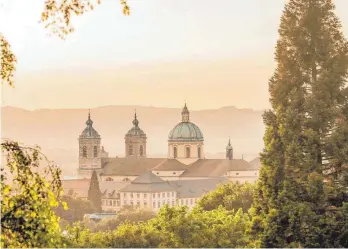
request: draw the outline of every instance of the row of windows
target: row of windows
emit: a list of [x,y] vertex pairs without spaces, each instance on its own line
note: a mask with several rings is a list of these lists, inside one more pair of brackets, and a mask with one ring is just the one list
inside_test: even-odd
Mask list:
[[[188,158],[192,157],[191,156],[191,149],[190,147],[186,147],[185,153],[185,157]],[[173,151],[174,158],[177,158],[177,147],[175,147],[174,146]],[[201,147],[198,147],[197,152],[198,158],[201,158]]]
[[[162,198],[167,197],[174,197],[175,195],[175,193],[173,192],[168,192],[166,193],[153,193],[152,196],[154,198],[156,198],[157,195],[157,198],[161,198],[162,195]],[[130,198],[134,198],[136,195],[136,198],[140,198],[142,194],[144,199],[148,197],[147,193],[142,193],[144,194],[139,193],[133,194],[135,193],[123,193],[123,197],[126,198],[127,198],[128,195]]]
[[[160,201],[154,201],[153,204],[153,208],[160,208],[165,205],[167,204],[171,207],[173,207],[175,205],[175,201],[173,199],[172,201],[168,200],[163,200],[162,202]],[[120,207],[120,201],[118,200],[109,200],[105,199],[107,200],[102,200],[102,205],[105,206],[109,206]],[[185,206],[196,204],[196,199],[184,199],[186,200],[181,199],[178,204],[179,204],[182,206],[187,205]],[[126,199],[123,204],[126,205],[128,204],[132,206],[134,205],[134,201],[130,201],[127,203]],[[143,203],[144,208],[145,207],[147,207],[147,203],[145,200]],[[136,203],[137,206],[140,206],[140,202],[139,199]]]
[[[128,148],[128,153],[129,155],[133,155],[133,145],[129,145]],[[143,146],[141,145],[140,144],[139,152],[140,156],[143,156],[144,152],[143,150]]]
[[188,206],[189,205],[194,205],[192,204],[196,203],[196,199],[192,199],[188,200],[190,199],[184,199],[186,200],[181,199],[180,201],[180,205],[183,206],[184,205]]
[[120,207],[120,201],[118,200],[102,200],[102,206],[115,206]]
[[[87,147],[85,146],[83,146],[82,151],[82,157],[87,158]],[[95,157],[95,159],[98,155],[98,150],[97,146],[94,146],[93,149],[93,157]]]

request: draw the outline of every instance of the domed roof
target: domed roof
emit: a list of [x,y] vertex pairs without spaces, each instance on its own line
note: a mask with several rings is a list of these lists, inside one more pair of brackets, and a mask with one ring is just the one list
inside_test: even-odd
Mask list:
[[168,139],[171,141],[178,141],[176,140],[183,141],[203,141],[204,139],[203,134],[199,127],[193,123],[191,122],[181,122],[174,127],[169,134]]
[[140,129],[139,125],[139,121],[138,121],[136,113],[135,113],[133,122],[131,123],[133,123],[133,127],[126,133],[126,136],[146,136],[146,135],[143,130]]
[[82,138],[100,138],[100,136],[97,131],[93,128],[93,122],[90,117],[90,112],[88,115],[88,120],[86,121],[86,125],[87,125],[85,129],[84,129],[79,137]]
[[199,127],[193,123],[189,121],[189,112],[185,102],[185,105],[181,114],[182,114],[182,122],[176,125],[170,132],[168,137],[169,141],[203,141],[204,139],[203,134]]

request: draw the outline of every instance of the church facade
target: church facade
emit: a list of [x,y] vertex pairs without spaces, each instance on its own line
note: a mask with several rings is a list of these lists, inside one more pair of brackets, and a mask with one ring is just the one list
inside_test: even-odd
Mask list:
[[[259,158],[256,158],[250,162],[233,158],[233,148],[229,139],[226,149],[226,159],[206,159],[204,149],[204,136],[200,128],[190,120],[190,113],[185,103],[185,105],[181,113],[181,121],[173,127],[168,136],[168,154],[166,158],[152,158],[147,156],[147,134],[140,128],[138,118],[135,113],[131,128],[125,135],[125,154],[124,158],[110,157],[101,145],[101,137],[94,127],[89,113],[86,126],[79,137],[79,160],[78,175],[82,178],[88,178],[94,170],[97,172],[103,196],[103,210],[115,211],[126,205],[138,205],[142,207],[150,208],[156,211],[165,204],[172,206],[178,204],[192,206],[202,195],[216,188],[218,184],[230,181],[253,182],[258,178],[259,170],[261,166]],[[63,186],[73,186],[67,179]],[[85,195],[84,188],[80,188],[80,196]]]

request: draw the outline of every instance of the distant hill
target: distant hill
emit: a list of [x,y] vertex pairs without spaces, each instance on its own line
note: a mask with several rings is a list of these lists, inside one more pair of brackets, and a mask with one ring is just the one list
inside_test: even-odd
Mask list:
[[[28,145],[39,145],[47,156],[61,165],[65,174],[70,174],[76,169],[78,160],[78,136],[84,128],[88,113],[88,109],[58,109],[54,110],[42,109],[33,111],[12,107],[2,107],[2,138],[15,140]],[[139,126],[144,130],[148,137],[147,152],[149,157],[167,157],[167,136],[170,131],[181,119],[181,108],[170,108],[135,106],[105,106],[91,109],[91,117],[94,122],[94,126],[102,138],[102,144],[111,157],[124,156],[124,135],[131,128],[135,108],[140,122]],[[205,140],[205,150],[207,158],[224,158],[226,146],[230,135],[235,158],[241,158],[243,154],[246,160],[251,160],[258,156],[263,147],[263,141],[264,127],[261,116],[263,112],[250,109],[240,109],[233,107],[224,107],[219,109],[209,110],[191,111],[191,121],[198,125],[203,132]]]

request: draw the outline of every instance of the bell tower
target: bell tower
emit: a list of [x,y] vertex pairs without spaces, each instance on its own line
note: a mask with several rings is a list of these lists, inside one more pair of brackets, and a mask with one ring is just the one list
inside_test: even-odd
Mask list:
[[138,121],[136,112],[135,111],[133,123],[132,121],[133,127],[126,133],[125,138],[125,157],[127,157],[146,158],[146,144],[147,138],[145,133],[140,129],[139,125],[139,121]]
[[231,160],[233,159],[233,147],[231,145],[230,138],[227,146],[226,149],[226,159]]
[[92,170],[101,168],[101,151],[100,147],[101,142],[101,138],[97,131],[93,127],[93,122],[91,119],[90,112],[89,110],[88,117],[86,124],[86,128],[82,132],[78,139],[79,141],[79,170]]

